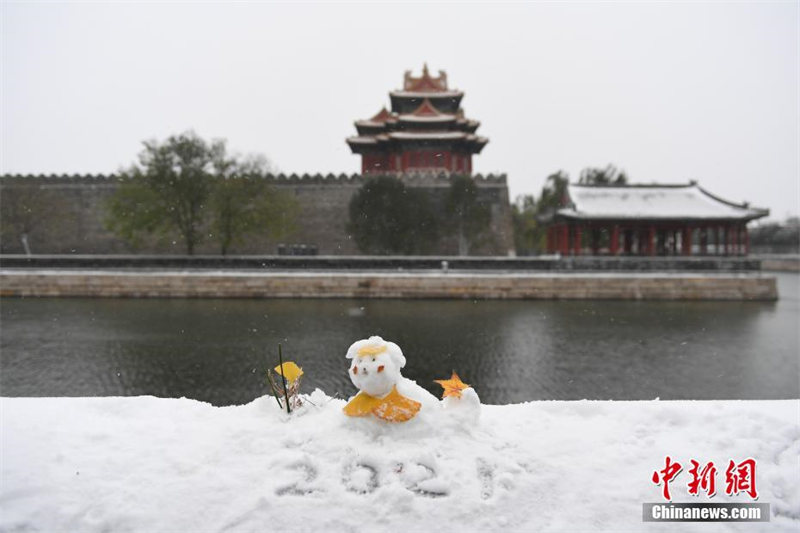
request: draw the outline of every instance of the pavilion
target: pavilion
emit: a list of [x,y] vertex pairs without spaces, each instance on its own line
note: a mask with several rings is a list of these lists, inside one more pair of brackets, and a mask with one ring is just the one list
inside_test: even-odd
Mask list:
[[684,255],[747,255],[749,251],[748,222],[768,215],[770,210],[750,207],[748,203],[736,204],[722,199],[710,193],[693,181],[688,184],[672,185],[592,185],[568,184],[561,207],[552,214],[547,235],[547,252],[565,255]]
[[362,174],[431,172],[450,174],[472,174],[472,156],[479,153],[488,142],[487,138],[475,134],[481,122],[466,117],[460,104],[465,92],[448,87],[447,74],[440,70],[438,76],[432,76],[425,64],[420,77],[415,77],[408,71],[404,73],[403,89],[390,91],[391,112],[384,107],[370,119],[354,121],[358,135],[346,139],[352,152],[362,156]]

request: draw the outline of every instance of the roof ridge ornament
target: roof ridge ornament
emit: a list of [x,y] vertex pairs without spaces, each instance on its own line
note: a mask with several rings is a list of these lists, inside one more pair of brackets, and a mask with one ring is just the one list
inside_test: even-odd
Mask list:
[[439,74],[436,78],[431,76],[426,61],[423,65],[422,74],[420,77],[414,77],[410,70],[405,71],[404,76],[403,91],[429,92],[442,92],[447,91],[447,76],[444,70],[439,70]]

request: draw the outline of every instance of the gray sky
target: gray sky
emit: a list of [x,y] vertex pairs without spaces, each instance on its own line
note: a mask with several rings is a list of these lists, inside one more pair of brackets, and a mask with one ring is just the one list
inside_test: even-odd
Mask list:
[[692,178],[722,197],[772,209],[772,219],[800,213],[800,116],[798,106],[798,3],[579,2],[557,3],[272,3],[144,2],[116,3],[2,3],[2,173],[109,173],[134,161],[143,141],[193,129],[202,137],[225,137],[234,151],[264,153],[282,172],[359,172],[361,158],[350,153],[343,139],[354,133],[353,119],[367,118],[389,103],[387,91],[401,86],[404,69],[418,73],[425,60],[433,71],[446,70],[451,86],[464,90],[466,115],[482,122],[479,132],[491,141],[473,163],[476,172],[507,172],[512,196],[539,192],[547,174],[563,168],[576,180],[581,168],[615,163],[636,182],[685,182]]

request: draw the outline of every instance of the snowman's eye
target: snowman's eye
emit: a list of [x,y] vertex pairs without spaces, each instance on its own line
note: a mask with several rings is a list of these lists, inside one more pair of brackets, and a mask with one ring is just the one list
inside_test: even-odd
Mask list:
[[373,357],[372,360],[374,362],[377,360]]

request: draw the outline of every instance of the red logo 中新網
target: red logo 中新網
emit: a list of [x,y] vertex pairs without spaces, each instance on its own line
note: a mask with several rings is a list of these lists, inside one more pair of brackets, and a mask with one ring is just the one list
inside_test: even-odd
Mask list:
[[[731,459],[725,472],[725,494],[731,496],[744,493],[754,500],[758,498],[756,487],[756,461],[752,458],[748,458],[738,463]],[[694,459],[690,459],[691,467],[688,471],[691,479],[687,484],[688,494],[696,496],[702,491],[710,498],[716,494],[716,481],[717,469],[712,460],[703,465]],[[662,495],[665,500],[671,501],[670,484],[683,469],[682,465],[666,455],[664,468],[653,472],[651,479],[654,484],[662,486]]]

